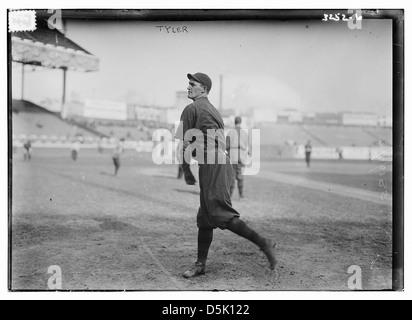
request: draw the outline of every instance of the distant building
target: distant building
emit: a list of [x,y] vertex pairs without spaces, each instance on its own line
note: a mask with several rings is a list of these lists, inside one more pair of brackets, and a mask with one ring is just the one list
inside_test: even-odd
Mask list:
[[258,108],[253,110],[253,118],[256,124],[257,123],[277,123],[278,121],[278,116],[276,110],[272,108]]
[[137,120],[146,121],[160,122],[160,120],[162,112],[160,109],[152,107],[140,106],[136,106],[135,109]]
[[174,107],[175,108],[179,110],[183,110],[185,107],[191,103],[192,103],[192,99],[191,101],[187,96],[188,95],[186,91],[177,91],[176,94],[176,99]]
[[163,123],[173,125],[177,122],[180,121],[181,112],[179,109],[175,108],[167,108],[163,110],[162,111],[160,118],[160,122]]
[[303,113],[296,109],[284,109],[286,110],[280,112],[277,114],[277,118],[278,122],[287,123],[302,123],[303,121]]
[[342,121],[343,125],[348,126],[378,126],[378,115],[373,113],[343,113],[342,116]]
[[100,119],[116,120],[120,120],[124,121],[127,120],[128,112],[128,108],[126,103],[106,100],[95,100],[89,99],[85,101],[84,107],[83,116],[87,118]]
[[308,113],[303,115],[303,123],[308,124],[315,124],[316,122],[316,113]]
[[316,124],[325,125],[342,125],[342,115],[337,113],[317,113],[316,115],[315,122]]

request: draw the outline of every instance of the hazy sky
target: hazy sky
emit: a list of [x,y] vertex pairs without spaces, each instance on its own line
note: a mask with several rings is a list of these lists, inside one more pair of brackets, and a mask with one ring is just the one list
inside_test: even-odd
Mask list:
[[[89,98],[115,100],[129,99],[148,104],[167,106],[174,106],[176,91],[187,89],[186,73],[203,72],[209,74],[213,82],[210,99],[215,106],[219,106],[220,75],[223,75],[223,107],[244,109],[253,108],[296,108],[305,112],[327,112],[348,111],[375,112],[385,115],[391,115],[392,101],[392,33],[391,20],[363,20],[362,30],[350,30],[345,22],[292,22],[263,22],[249,21],[237,22],[117,22],[79,21],[68,21],[66,35],[100,59],[100,71],[90,73],[68,72],[67,93],[69,99],[74,92],[83,99]],[[43,69],[28,73],[26,80],[26,98],[39,101],[47,97],[61,99],[62,76],[60,70],[48,71]],[[20,67],[14,67],[13,96],[20,97]],[[188,32],[170,33],[155,26],[187,27]]]

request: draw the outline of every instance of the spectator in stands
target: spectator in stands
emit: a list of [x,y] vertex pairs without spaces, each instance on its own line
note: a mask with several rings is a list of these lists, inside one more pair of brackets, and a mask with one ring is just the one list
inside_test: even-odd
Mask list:
[[113,153],[112,157],[115,168],[114,176],[116,176],[120,167],[120,156],[124,151],[124,143],[125,139],[121,137],[120,141],[117,142],[113,151]]
[[24,160],[29,160],[30,162],[31,158],[31,151],[32,147],[30,139],[27,139],[23,146],[24,148]]
[[307,167],[309,168],[311,163],[311,159],[312,149],[311,142],[310,139],[306,145],[305,144],[305,149],[306,159]]

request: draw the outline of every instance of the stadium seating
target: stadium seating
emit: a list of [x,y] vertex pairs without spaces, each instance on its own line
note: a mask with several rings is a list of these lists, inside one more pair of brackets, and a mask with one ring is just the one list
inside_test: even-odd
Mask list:
[[331,147],[346,146],[373,146],[376,139],[365,131],[362,127],[326,126],[314,125],[312,126],[304,126],[305,129],[311,132],[312,135],[323,141],[326,145]]
[[368,128],[364,131],[371,135],[378,145],[380,140],[381,140],[381,142],[389,146],[392,146],[393,144],[392,128]]
[[26,135],[35,135],[42,138],[44,141],[48,137],[58,136],[61,137],[73,137],[77,135],[90,136],[91,133],[79,127],[70,125],[52,114],[42,113],[21,112],[19,113],[13,113],[12,119],[13,129],[13,133],[17,135],[25,134]]
[[151,140],[151,136],[150,132],[146,131],[140,130],[136,127],[130,127],[116,126],[114,125],[110,126],[98,125],[93,128],[97,131],[108,137],[115,137],[119,138],[123,137],[128,140],[132,140],[136,141],[141,140]]
[[285,124],[271,124],[269,125],[260,127],[261,133],[261,145],[284,146],[305,145],[310,139],[313,147],[322,146],[328,147],[351,146],[374,146],[378,144],[380,139],[384,140],[387,145],[392,145],[392,128],[373,128],[351,127],[324,125],[307,125]]
[[261,133],[261,145],[271,145],[282,146],[289,145],[289,146],[306,144],[311,139],[313,146],[318,146],[323,144],[313,139],[313,137],[303,130],[298,125],[284,124],[272,124],[272,125],[259,128]]
[[320,126],[305,126],[306,129],[323,141],[330,147],[347,146],[360,146],[365,147],[374,146],[379,139],[365,129],[361,127]]
[[21,141],[29,138],[33,141],[46,142],[63,142],[68,141],[76,136],[80,136],[97,139],[98,135],[88,130],[66,122],[57,115],[39,106],[27,101],[21,100],[13,100],[12,108],[13,112],[11,117],[13,138]]

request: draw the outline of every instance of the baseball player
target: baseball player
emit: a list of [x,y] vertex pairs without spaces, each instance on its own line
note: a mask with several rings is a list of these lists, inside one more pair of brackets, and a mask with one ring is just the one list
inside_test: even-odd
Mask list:
[[305,145],[306,163],[308,168],[310,167],[311,160],[312,148],[311,141],[307,141],[309,142]]
[[248,139],[247,135],[241,133],[241,127],[242,117],[235,117],[235,130],[230,130],[227,136],[226,143],[226,149],[232,163],[234,173],[232,182],[230,188],[230,196],[232,197],[236,182],[237,181],[240,199],[244,199],[243,190],[244,182],[243,169],[246,162],[248,151]]
[[71,154],[72,160],[75,161],[77,160],[77,157],[79,153],[80,149],[80,143],[79,139],[77,139],[72,143]]
[[31,142],[29,139],[24,143],[23,148],[24,146],[24,160],[31,160],[31,151],[32,147]]
[[179,143],[176,149],[177,156],[179,161],[178,168],[178,172],[177,179],[181,179],[183,176],[183,169],[181,164],[182,162],[183,144],[181,143]]
[[115,168],[114,176],[116,176],[120,167],[120,156],[123,152],[124,150],[123,146],[125,139],[121,137],[120,141],[117,142],[113,150],[113,152],[112,157]]
[[[275,253],[276,242],[263,237],[253,230],[241,219],[239,214],[232,206],[230,195],[230,188],[233,178],[233,169],[225,149],[225,140],[223,119],[218,111],[208,100],[208,95],[212,87],[212,82],[209,76],[203,73],[187,74],[189,81],[188,98],[194,101],[183,110],[181,117],[181,123],[176,134],[176,138],[182,140],[184,151],[196,143],[196,138],[189,139],[186,135],[189,130],[194,129],[200,130],[204,138],[203,153],[195,151],[199,167],[200,205],[197,216],[198,236],[198,257],[194,266],[182,275],[186,278],[193,278],[204,274],[206,269],[206,263],[210,246],[213,239],[213,232],[215,228],[227,229],[240,236],[249,240],[258,246],[266,255],[270,263],[270,267],[273,271],[277,263]],[[195,180],[185,156],[182,165],[186,183],[194,186]],[[207,159],[208,153],[215,154],[216,158],[223,158],[223,163],[217,161],[213,164],[208,163]],[[206,143],[211,134],[213,128],[217,134],[213,136],[212,144]]]

